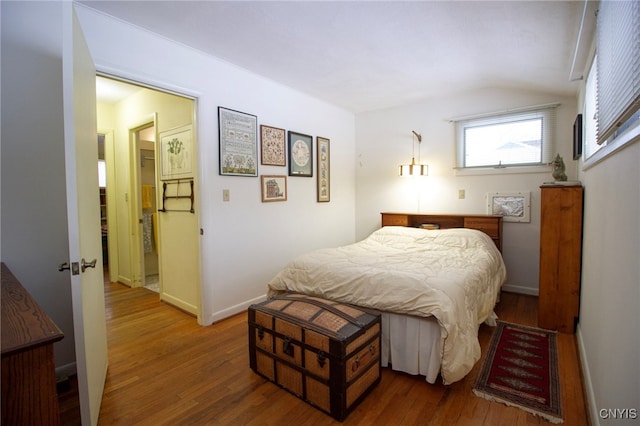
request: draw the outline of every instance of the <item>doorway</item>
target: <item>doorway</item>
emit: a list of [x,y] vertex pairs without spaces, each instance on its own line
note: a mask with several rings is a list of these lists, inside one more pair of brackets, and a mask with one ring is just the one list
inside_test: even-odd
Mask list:
[[[104,76],[96,76],[98,129],[112,129],[113,162],[107,159],[108,192],[107,199],[108,244],[110,248],[108,258],[111,281],[122,283],[130,287],[145,287],[158,292],[160,299],[198,317],[200,313],[200,274],[199,219],[198,198],[194,188],[198,188],[197,154],[198,150],[195,131],[196,103],[195,99],[153,88]],[[188,174],[177,177],[173,175],[166,176],[165,170],[172,160],[167,149],[174,138],[185,135],[190,157]],[[184,195],[191,195],[190,206],[183,207]]]
[[100,213],[101,234],[102,244],[102,250],[103,268],[105,272],[108,267],[108,234],[107,211],[107,204],[106,185],[107,181],[106,174],[105,145],[105,134],[98,133],[98,181],[99,191]]
[[143,252],[141,256],[141,285],[146,288],[155,292],[160,293],[159,260],[158,251],[159,241],[157,196],[156,157],[156,130],[154,122],[134,131],[134,145],[136,150],[137,192],[139,196],[138,203],[140,207],[138,214],[142,221],[142,230],[140,234],[141,241],[139,241]]

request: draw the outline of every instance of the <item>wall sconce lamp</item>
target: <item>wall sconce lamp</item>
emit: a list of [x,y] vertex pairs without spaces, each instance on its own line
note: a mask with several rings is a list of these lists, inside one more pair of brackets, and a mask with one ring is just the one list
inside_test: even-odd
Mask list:
[[[417,132],[412,130],[412,159],[410,164],[403,164],[399,166],[399,176],[428,176],[428,165],[420,163],[420,145],[422,141],[422,136]],[[415,142],[416,138],[418,142],[418,163],[415,162]]]

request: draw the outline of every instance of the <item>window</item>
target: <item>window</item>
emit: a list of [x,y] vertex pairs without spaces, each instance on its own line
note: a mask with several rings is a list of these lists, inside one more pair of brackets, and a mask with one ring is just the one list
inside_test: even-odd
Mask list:
[[597,131],[599,144],[606,141],[618,131],[640,108],[640,2],[632,1],[601,1],[597,18],[597,96],[598,126]]
[[640,2],[600,1],[597,19],[597,33],[596,54],[586,80],[584,105],[585,133],[585,161],[582,169],[588,169],[613,153],[618,151],[628,144],[640,140],[640,59]]
[[456,121],[457,145],[457,168],[498,168],[518,166],[536,166],[550,163],[554,145],[553,138],[555,126],[555,112],[557,104],[530,108],[509,112],[462,119]]
[[603,146],[603,144],[598,144],[596,134],[597,127],[596,104],[596,90],[597,68],[597,59],[594,58],[586,78],[585,87],[584,110],[583,116],[584,126],[583,136],[584,138],[584,151],[585,159],[589,158]]

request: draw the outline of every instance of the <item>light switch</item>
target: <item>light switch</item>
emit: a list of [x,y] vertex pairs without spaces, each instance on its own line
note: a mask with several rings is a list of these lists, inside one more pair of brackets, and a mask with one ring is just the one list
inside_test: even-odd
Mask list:
[[230,201],[230,193],[229,189],[223,189],[223,201],[226,202]]
[[465,199],[465,190],[463,189],[459,189],[458,192],[458,199]]

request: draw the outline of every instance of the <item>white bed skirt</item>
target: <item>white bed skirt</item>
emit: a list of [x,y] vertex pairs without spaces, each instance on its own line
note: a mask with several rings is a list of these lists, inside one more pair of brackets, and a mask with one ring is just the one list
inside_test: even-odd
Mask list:
[[435,383],[440,372],[441,362],[441,332],[440,325],[434,317],[425,318],[389,313],[381,312],[381,366],[387,368],[390,364],[392,369],[414,375],[424,375],[428,383]]

